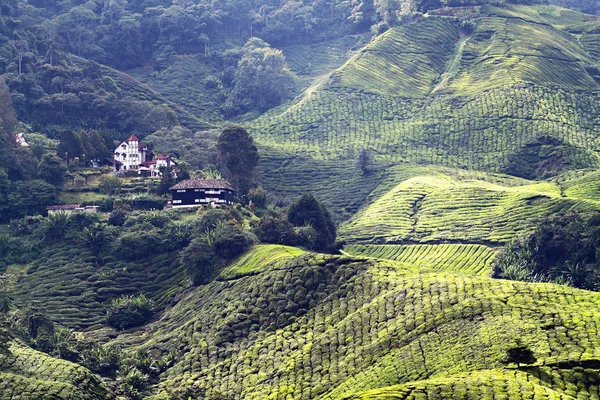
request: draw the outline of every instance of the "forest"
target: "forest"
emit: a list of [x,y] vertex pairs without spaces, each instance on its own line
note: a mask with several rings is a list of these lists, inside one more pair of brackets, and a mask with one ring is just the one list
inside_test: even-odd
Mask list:
[[[279,399],[283,400],[596,399],[600,391],[600,165],[597,146],[600,127],[600,1],[594,0],[5,0],[0,2],[0,400],[170,400]],[[218,180],[235,192],[233,205],[176,206],[175,184]],[[117,150],[131,139],[152,157],[132,169],[117,169]],[[171,160],[153,176],[148,166],[160,158]]]

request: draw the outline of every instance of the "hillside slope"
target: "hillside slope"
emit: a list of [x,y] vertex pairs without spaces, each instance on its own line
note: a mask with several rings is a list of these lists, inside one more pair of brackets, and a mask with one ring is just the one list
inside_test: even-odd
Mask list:
[[[469,172],[460,170],[428,167],[399,166],[387,180],[371,194],[366,206],[353,216],[351,220],[341,226],[340,235],[348,241],[387,243],[417,242],[425,243],[448,242],[494,244],[504,244],[519,234],[531,230],[539,218],[547,215],[572,211],[577,212],[588,212],[600,209],[597,199],[590,196],[578,196],[574,189],[561,189],[561,179],[554,182],[541,182],[529,181],[504,175]],[[592,175],[589,185],[595,181]]]
[[[541,398],[588,398],[599,389],[597,320],[598,294],[550,284],[524,284],[452,272],[433,272],[392,261],[308,254],[261,262],[257,259],[248,267],[257,269],[234,280],[216,281],[191,291],[141,335],[124,335],[119,340],[153,351],[176,350],[180,357],[178,362],[163,375],[152,399],[195,397],[245,399],[301,399],[305,398],[338,399],[354,396],[363,399],[400,398],[472,398],[473,393],[503,394],[510,399],[524,399],[534,392]],[[508,350],[521,342],[533,351],[537,361],[523,368],[502,361]]]
[[79,365],[66,361],[53,358],[43,353],[31,349],[18,341],[11,341],[8,355],[0,354],[0,399],[7,400],[53,399],[60,400],[107,400],[115,398],[98,377]]
[[[371,150],[378,160],[395,163],[405,161],[507,173],[532,179],[554,175],[560,171],[598,165],[597,138],[600,127],[599,78],[597,72],[600,19],[554,7],[510,6],[503,8],[484,6],[432,11],[429,16],[392,29],[381,35],[331,75],[329,81],[299,97],[290,105],[267,113],[250,125],[261,144],[276,151],[319,159],[354,159],[362,149]],[[464,30],[455,19],[444,14],[473,21],[472,31]]]

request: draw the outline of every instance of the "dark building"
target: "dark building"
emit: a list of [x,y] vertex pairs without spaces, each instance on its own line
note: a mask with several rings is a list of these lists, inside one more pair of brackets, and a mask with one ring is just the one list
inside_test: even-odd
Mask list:
[[233,205],[235,193],[235,190],[221,180],[211,179],[194,179],[182,181],[170,188],[172,196],[172,208],[214,204],[217,205]]

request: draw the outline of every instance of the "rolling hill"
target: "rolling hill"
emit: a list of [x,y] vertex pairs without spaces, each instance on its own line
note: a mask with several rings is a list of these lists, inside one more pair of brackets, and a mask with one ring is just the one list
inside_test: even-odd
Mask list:
[[[233,280],[216,281],[187,293],[155,323],[141,335],[124,335],[120,339],[153,352],[176,348],[180,355],[179,361],[165,373],[152,399],[180,398],[184,395],[244,399],[285,398],[356,399],[485,398],[501,395],[511,399],[540,398],[593,398],[599,387],[596,325],[599,315],[594,311],[600,301],[598,294],[549,284],[536,285],[491,279],[450,268],[444,272],[395,261],[386,261],[370,258],[288,254],[273,261],[255,256],[270,250],[259,247],[245,257],[255,260],[245,265],[246,273]],[[537,361],[522,368],[502,361],[508,349],[519,341],[531,348]]]
[[[273,166],[273,160],[294,157],[305,157],[319,163],[335,165],[341,160],[355,160],[360,150],[369,150],[379,162],[385,165],[409,162],[507,174],[532,179],[548,178],[567,170],[596,167],[598,163],[597,133],[600,128],[599,107],[598,44],[600,40],[600,18],[552,6],[527,6],[509,5],[502,8],[483,6],[434,10],[425,16],[391,29],[378,37],[330,75],[328,80],[301,95],[292,103],[269,112],[250,124],[254,134],[265,149],[266,181],[269,188],[298,181],[297,172],[291,167],[288,175]],[[278,177],[270,176],[275,169]]]
[[[140,246],[130,259],[116,248],[100,264],[81,242],[62,241],[23,264],[7,266],[19,276],[10,293],[16,305],[43,304],[47,316],[59,326],[83,332],[99,344],[121,349],[127,361],[142,364],[155,374],[137,397],[151,400],[228,399],[414,400],[445,399],[598,399],[600,394],[600,294],[553,283],[526,283],[490,278],[494,257],[503,246],[533,229],[541,217],[568,212],[584,214],[600,210],[600,18],[555,6],[492,5],[441,8],[411,15],[361,48],[362,35],[284,47],[290,66],[301,76],[306,88],[297,98],[247,123],[261,151],[262,183],[282,203],[310,191],[325,201],[339,224],[339,237],[346,242],[341,255],[320,254],[291,246],[260,244],[216,271],[211,282],[191,288],[180,261],[181,248],[196,227],[178,230],[189,216],[177,216],[163,226],[160,213],[139,217],[138,225],[128,227]],[[111,399],[118,394],[115,376],[98,376],[81,366],[38,352],[11,338],[11,355],[0,355],[0,399]],[[201,80],[214,73],[197,55],[179,55],[172,66],[153,76],[143,69],[132,72],[150,87],[123,73],[103,66],[103,74],[140,101],[166,107],[195,130],[210,127],[201,120],[220,121],[204,89],[185,90],[186,79]],[[157,314],[144,326],[119,332],[105,325],[112,298],[143,293],[154,301]],[[364,149],[375,157],[364,170],[356,167],[356,157]],[[172,363],[156,366],[163,357],[172,357]],[[528,353],[528,358],[510,357],[517,351]]]

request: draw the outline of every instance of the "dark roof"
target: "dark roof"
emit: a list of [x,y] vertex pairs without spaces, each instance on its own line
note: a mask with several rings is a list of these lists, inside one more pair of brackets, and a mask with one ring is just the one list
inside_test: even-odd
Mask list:
[[74,204],[72,205],[61,205],[51,206],[47,206],[47,210],[73,210],[77,208],[81,208],[79,204]]
[[192,179],[190,180],[185,180],[171,187],[170,190],[187,189],[222,189],[235,190],[222,180],[212,179]]

